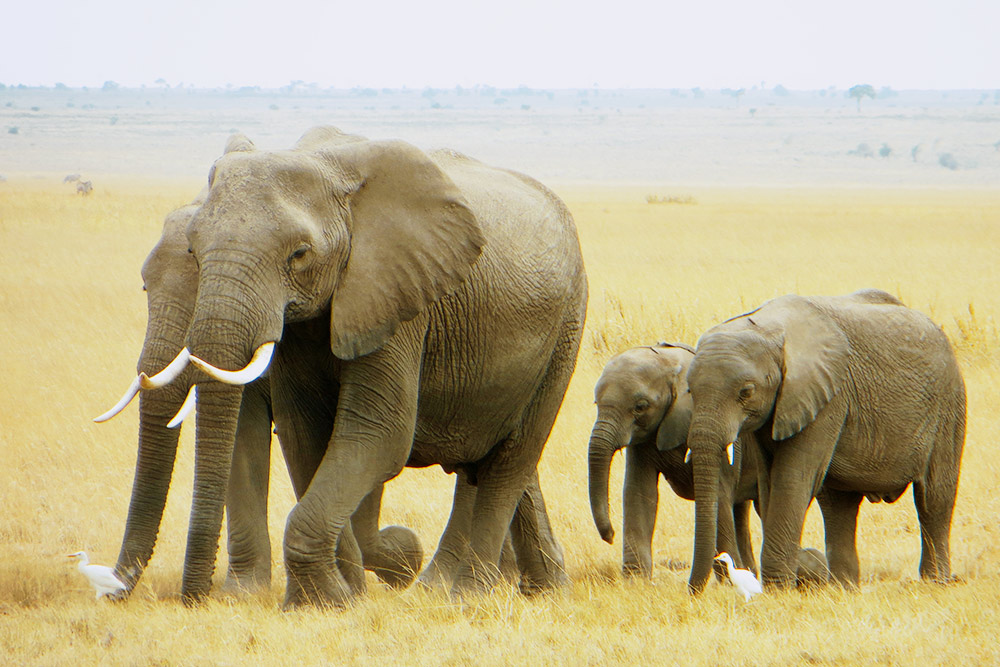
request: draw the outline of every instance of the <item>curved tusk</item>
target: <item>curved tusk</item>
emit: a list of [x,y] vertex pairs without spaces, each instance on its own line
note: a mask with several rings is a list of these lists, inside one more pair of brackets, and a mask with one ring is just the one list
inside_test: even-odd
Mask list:
[[687,449],[685,454],[684,461],[685,464],[689,463],[691,459],[691,450]]
[[726,450],[729,464],[733,466],[734,458],[734,442],[730,442],[727,446]]
[[190,362],[214,379],[232,385],[245,385],[255,380],[262,375],[267,368],[273,355],[275,343],[273,341],[261,345],[254,354],[249,364],[243,369],[236,371],[228,371],[219,369],[193,355],[190,358]]
[[131,401],[139,391],[140,387],[140,378],[136,377],[131,384],[125,393],[115,406],[105,413],[93,419],[94,422],[101,423],[109,420],[122,411]]
[[183,347],[173,361],[170,362],[163,370],[151,377],[147,376],[144,372],[139,374],[140,385],[143,390],[155,389],[160,388],[168,384],[178,377],[186,367],[190,357],[190,351],[185,347]]
[[196,389],[197,385],[192,385],[190,388],[186,398],[178,412],[167,425],[168,428],[178,428],[184,420],[194,408],[196,404],[197,393]]

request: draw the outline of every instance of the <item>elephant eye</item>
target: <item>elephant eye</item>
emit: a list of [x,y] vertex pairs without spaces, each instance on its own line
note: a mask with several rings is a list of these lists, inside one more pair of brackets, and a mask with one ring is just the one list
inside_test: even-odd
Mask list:
[[635,403],[634,410],[637,413],[645,411],[649,406],[649,402],[645,400],[641,400]]
[[739,391],[739,398],[744,401],[747,400],[753,396],[755,389],[755,385],[752,383],[748,383],[742,387]]
[[302,258],[306,255],[311,248],[308,244],[303,244],[297,248],[294,252],[292,252],[288,259],[289,263]]

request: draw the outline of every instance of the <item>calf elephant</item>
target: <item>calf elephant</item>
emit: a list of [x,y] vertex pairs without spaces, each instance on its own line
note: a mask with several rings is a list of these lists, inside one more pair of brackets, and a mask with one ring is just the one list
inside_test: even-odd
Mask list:
[[[343,604],[354,592],[331,560],[352,515],[372,492],[407,465],[440,465],[448,471],[463,470],[476,485],[468,550],[452,586],[455,594],[486,589],[495,581],[501,548],[516,507],[534,479],[537,463],[575,364],[586,310],[586,280],[573,221],[562,202],[537,182],[446,151],[428,155],[401,142],[371,142],[328,128],[315,128],[290,151],[259,152],[246,140],[237,140],[211,170],[207,195],[186,227],[188,249],[198,264],[198,292],[185,342],[192,362],[213,379],[199,382],[195,486],[182,593],[187,599],[204,596],[210,585],[243,388],[270,365],[271,405],[290,470],[310,481],[288,519],[283,549],[288,577],[286,604]],[[539,553],[549,587],[561,579],[560,554]],[[533,531],[540,518],[527,517]]]
[[952,348],[940,328],[884,291],[868,290],[837,297],[783,296],[710,329],[700,340],[687,376],[694,407],[688,439],[694,466],[696,514],[695,556],[689,586],[695,593],[704,587],[711,569],[716,532],[720,462],[727,445],[746,433],[754,434],[762,455],[758,488],[763,512],[762,574],[765,584],[787,585],[794,581],[804,517],[811,500],[816,496],[824,517],[827,562],[834,579],[853,588],[860,582],[855,536],[858,507],[865,496],[893,502],[912,484],[922,540],[920,576],[944,582],[951,578],[949,536],[965,434],[965,388]]
[[[694,500],[693,477],[686,444],[691,411],[686,375],[695,350],[683,344],[661,343],[657,345],[629,349],[611,358],[594,388],[598,412],[589,443],[589,482],[592,513],[602,538],[611,543],[614,535],[608,512],[608,480],[612,455],[621,448],[626,448],[626,469],[623,496],[624,511],[623,570],[626,574],[652,575],[652,542],[658,502],[658,479],[661,474],[677,495],[688,500]],[[725,465],[719,483],[717,550],[732,554],[738,567],[756,568],[749,531],[749,516],[752,500],[756,498],[757,474],[753,458],[747,461],[742,452],[755,456],[755,448],[739,447],[734,449],[734,465]]]

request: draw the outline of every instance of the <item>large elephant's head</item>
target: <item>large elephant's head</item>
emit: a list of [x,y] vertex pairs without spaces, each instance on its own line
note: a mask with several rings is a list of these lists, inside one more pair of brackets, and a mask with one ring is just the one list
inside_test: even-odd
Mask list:
[[685,378],[694,350],[684,345],[662,343],[656,346],[631,348],[609,360],[595,388],[595,401],[598,412],[589,443],[589,481],[591,508],[595,523],[603,539],[611,544],[614,534],[609,515],[608,486],[611,462],[615,452],[629,445],[654,442],[661,451],[671,450],[685,443],[691,414],[691,402]]
[[209,590],[218,542],[242,387],[266,369],[269,350],[280,340],[284,323],[327,317],[332,353],[347,361],[379,349],[399,327],[437,299],[455,289],[469,275],[484,243],[482,232],[457,187],[443,171],[422,152],[402,142],[370,142],[326,127],[309,131],[291,151],[260,152],[247,140],[230,140],[230,150],[212,166],[205,202],[194,212],[186,229],[187,251],[198,266],[198,289],[186,342],[192,362],[216,380],[199,383],[194,493],[182,589],[185,598],[199,598]]
[[[708,580],[715,551],[719,471],[725,460],[725,450],[741,433],[758,432],[758,440],[780,441],[792,437],[808,425],[837,393],[845,380],[849,342],[832,318],[806,298],[791,295],[772,300],[754,311],[732,319],[708,331],[700,340],[688,374],[688,383],[694,404],[688,441],[694,468],[696,508],[695,553],[689,587],[694,592],[700,592]],[[766,514],[766,485],[759,485],[758,491],[763,497]]]

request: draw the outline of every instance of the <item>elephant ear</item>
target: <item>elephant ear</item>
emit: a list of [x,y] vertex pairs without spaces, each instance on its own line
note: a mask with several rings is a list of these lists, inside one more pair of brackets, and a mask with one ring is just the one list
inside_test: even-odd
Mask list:
[[[839,391],[846,377],[850,345],[844,333],[832,318],[805,298],[795,296],[781,299],[779,317],[783,330],[783,377],[775,404],[772,437],[777,441],[791,437],[807,426]],[[762,309],[753,317],[766,322],[771,314]]]
[[676,448],[686,443],[693,410],[693,401],[690,392],[684,391],[677,396],[661,422],[657,431],[656,446],[659,451],[668,451]]
[[469,275],[486,241],[478,222],[455,183],[421,151],[403,142],[343,142],[343,136],[337,136],[333,145],[325,144],[320,154],[348,179],[351,192],[348,196],[350,245],[348,260],[332,298],[331,348],[336,357],[347,360],[370,353],[382,346],[403,322],[413,319],[431,303],[455,290]]

